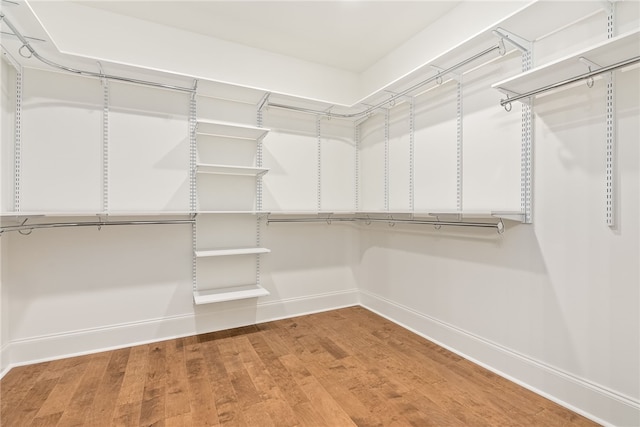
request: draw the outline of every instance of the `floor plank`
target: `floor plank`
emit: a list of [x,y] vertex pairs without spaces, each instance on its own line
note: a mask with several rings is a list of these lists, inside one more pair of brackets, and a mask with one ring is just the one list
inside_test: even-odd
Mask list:
[[430,342],[361,307],[343,309],[84,356],[14,368],[0,382],[0,423],[3,427],[95,425],[124,426],[223,426],[331,427],[354,426],[368,427],[407,426],[592,426],[596,424]]
[[62,416],[57,425],[64,426],[79,426],[86,425],[85,420],[87,416],[93,409],[94,400],[106,371],[113,352],[105,352],[89,356],[91,360],[86,370],[83,374],[79,384],[72,396],[67,407],[65,409]]
[[147,362],[148,346],[142,345],[140,346],[132,347],[129,357],[121,386],[115,403],[116,407],[112,423],[113,426],[122,427],[137,426],[140,416],[140,412],[147,372]]

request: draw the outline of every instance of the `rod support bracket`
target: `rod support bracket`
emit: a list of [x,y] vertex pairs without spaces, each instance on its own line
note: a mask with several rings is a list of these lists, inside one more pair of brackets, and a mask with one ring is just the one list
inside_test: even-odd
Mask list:
[[[589,72],[595,71],[601,68],[602,68],[602,66],[584,57],[579,57],[578,60],[586,66],[587,66]],[[593,88],[594,82],[593,76],[591,76],[587,78],[587,82],[586,83],[589,88]]]
[[265,92],[265,93],[257,105],[257,110],[258,112],[262,112],[264,108],[268,109],[269,104],[269,100],[271,93],[272,92]]
[[430,65],[430,69],[431,68],[437,72],[435,79],[437,85],[441,85],[443,82],[443,78],[445,70],[445,69],[435,65]]
[[498,27],[492,31],[493,35],[499,38],[504,46],[504,42],[507,42],[519,50],[523,53],[532,51],[533,45],[532,41],[526,39],[511,32],[500,27]]

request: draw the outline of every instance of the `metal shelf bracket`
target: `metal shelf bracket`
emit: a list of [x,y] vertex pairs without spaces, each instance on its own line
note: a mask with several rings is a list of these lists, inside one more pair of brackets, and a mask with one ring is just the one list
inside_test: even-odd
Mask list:
[[511,45],[517,49],[524,53],[532,51],[533,47],[533,42],[528,40],[509,31],[503,28],[499,27],[492,33],[501,40],[503,47],[505,42]]

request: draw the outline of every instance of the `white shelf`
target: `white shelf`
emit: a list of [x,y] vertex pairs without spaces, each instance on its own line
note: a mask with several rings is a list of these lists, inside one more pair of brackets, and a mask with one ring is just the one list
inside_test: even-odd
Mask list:
[[330,216],[334,215],[338,216],[343,215],[353,215],[357,213],[354,211],[272,211],[267,214],[272,217],[279,216]]
[[436,210],[422,211],[396,210],[394,211],[365,211],[355,212],[356,216],[369,215],[373,217],[383,217],[386,219],[390,216],[396,216],[399,220],[401,217],[420,218],[425,218],[445,220],[454,220],[461,221],[464,219],[493,219],[497,218],[522,222],[524,221],[524,214],[520,211],[474,211]]
[[431,211],[429,212],[415,212],[413,216],[424,216],[437,217],[441,219],[448,217],[455,217],[460,220],[465,219],[490,219],[497,218],[517,221],[521,222],[524,221],[524,214],[520,211]]
[[382,210],[378,211],[359,211],[355,213],[358,215],[375,215],[379,216],[398,215],[407,215],[416,214],[419,212],[414,212],[410,210],[395,210],[391,211],[391,210],[387,211]]
[[193,291],[194,303],[197,305],[223,302],[237,300],[261,297],[270,295],[270,292],[258,285],[248,285],[244,286],[240,286],[200,291]]
[[227,211],[221,210],[200,210],[195,213],[199,215],[203,214],[226,215],[236,214],[257,215],[267,215],[270,213],[266,211],[239,210],[232,211],[232,210]]
[[68,217],[133,217],[146,216],[150,217],[161,216],[189,216],[192,214],[187,211],[123,211],[107,212],[85,211],[71,211],[67,212],[61,211],[23,211],[21,212],[1,212],[0,217],[4,218],[19,217],[49,217],[53,218]]
[[212,164],[197,164],[197,172],[200,173],[212,174],[229,175],[254,176],[259,176],[266,173],[270,169],[266,168],[249,167],[239,166],[222,165]]
[[198,120],[197,123],[196,134],[224,137],[229,138],[257,141],[263,139],[270,130],[268,129],[224,122],[205,120]]
[[234,249],[229,249],[207,250],[195,251],[195,256],[199,258],[206,257],[231,256],[240,255],[247,255],[267,253],[271,252],[270,249],[264,248],[238,248]]
[[[508,95],[523,94],[587,73],[589,70],[587,65],[580,61],[582,57],[597,64],[602,68],[638,56],[640,51],[640,30],[635,30],[605,41],[593,46],[518,75],[493,84],[492,87]],[[592,67],[592,72],[598,69]]]
[[374,219],[395,217],[397,219],[428,218],[434,220],[438,219],[443,220],[452,220],[461,221],[465,219],[493,219],[498,218],[520,222],[524,222],[524,214],[520,211],[468,211],[436,210],[422,211],[400,210],[394,210],[392,211],[335,211],[331,212],[317,211],[273,211],[268,213],[269,218],[286,217],[294,217],[317,216],[326,219],[345,217],[361,219],[365,216],[369,216]]
[[306,216],[337,216],[361,217],[364,215],[369,215],[373,217],[381,217],[388,218],[389,216],[421,218],[428,217],[432,218],[441,217],[455,217],[460,220],[463,219],[488,219],[499,218],[517,221],[523,221],[524,217],[523,213],[519,211],[465,211],[443,210],[414,211],[410,210],[391,210],[389,211],[272,211],[267,213],[269,217]]

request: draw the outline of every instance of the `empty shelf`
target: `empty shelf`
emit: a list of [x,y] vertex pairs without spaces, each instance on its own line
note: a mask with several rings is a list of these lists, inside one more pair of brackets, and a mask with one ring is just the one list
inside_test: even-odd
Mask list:
[[197,172],[200,173],[214,174],[231,175],[258,176],[268,172],[269,169],[265,168],[250,167],[238,166],[222,165],[210,164],[197,164]]
[[524,214],[520,211],[476,211],[470,210],[468,211],[431,211],[427,213],[415,213],[414,216],[421,216],[425,215],[433,217],[456,217],[461,220],[464,219],[489,219],[496,218],[524,222]]
[[232,287],[198,291],[194,291],[194,302],[196,305],[222,302],[267,296],[270,294],[267,290],[258,285],[248,285],[244,286],[238,286]]
[[200,210],[196,212],[198,215],[205,214],[211,214],[224,215],[235,214],[258,215],[266,215],[270,213],[265,211],[245,210]]
[[238,248],[236,249],[227,249],[211,250],[195,251],[195,256],[199,258],[202,257],[233,256],[238,255],[247,255],[267,253],[272,252],[266,248]]
[[356,213],[355,211],[314,211],[310,210],[292,211],[287,211],[281,210],[283,211],[273,211],[267,212],[273,216],[305,216],[312,215],[310,216],[327,215],[352,215]]
[[186,211],[166,211],[159,210],[155,211],[112,211],[108,212],[88,211],[35,211],[13,212],[1,212],[0,217],[6,217],[10,218],[14,217],[18,217],[22,218],[27,217],[49,217],[53,218],[66,217],[85,217],[89,218],[98,217],[134,217],[179,216],[189,216],[193,213]]
[[498,218],[520,222],[524,222],[524,214],[519,211],[475,211],[435,210],[423,211],[398,210],[394,211],[363,211],[356,213],[361,219],[363,215],[367,217],[388,219],[391,218],[401,219],[404,217],[419,219],[420,218],[461,221],[465,219],[491,219]]
[[250,126],[230,123],[204,120],[197,120],[197,126],[196,133],[202,135],[207,135],[239,139],[258,141],[265,137],[269,130],[270,129],[261,128]]
[[[508,95],[522,94],[587,73],[589,69],[587,65],[581,62],[579,58],[584,58],[597,64],[602,68],[637,56],[640,49],[640,30],[635,30],[602,42],[592,47],[564,57],[511,78],[495,83],[492,87]],[[592,71],[597,71],[598,67],[592,67]]]

